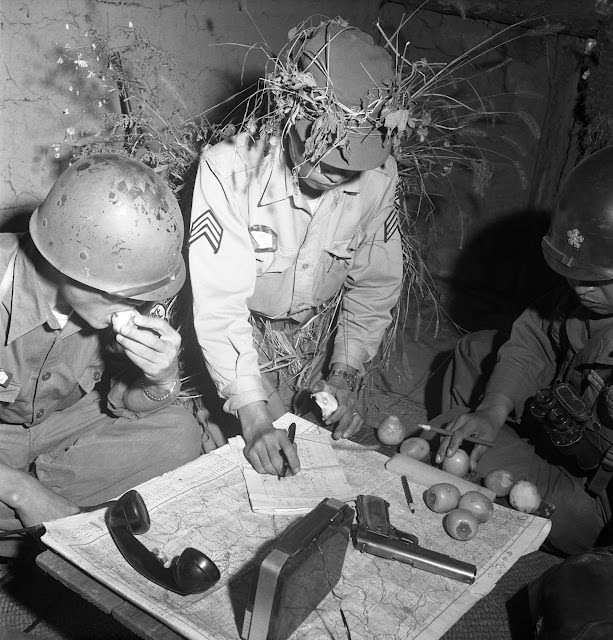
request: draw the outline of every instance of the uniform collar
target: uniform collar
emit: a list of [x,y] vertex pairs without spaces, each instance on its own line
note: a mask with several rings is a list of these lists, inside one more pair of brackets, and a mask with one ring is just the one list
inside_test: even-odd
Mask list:
[[[51,311],[49,304],[44,295],[44,285],[40,278],[32,259],[32,254],[24,244],[17,254],[15,259],[12,292],[7,294],[5,299],[9,312],[9,328],[7,336],[7,345],[32,330],[45,324],[54,330],[60,330],[61,326]],[[78,331],[82,328],[70,317],[64,329],[63,335],[68,335]],[[12,295],[15,291],[20,292],[22,295]]]
[[[264,174],[262,195],[259,200],[259,205],[264,206],[293,197],[297,200],[298,206],[304,206],[304,200],[297,185],[294,181],[292,173],[286,159],[286,151],[278,144],[272,153],[267,156],[270,166]],[[338,193],[342,192],[353,195],[359,194],[361,189],[365,171],[353,179],[334,191]],[[370,170],[374,172],[381,172],[388,176],[389,172],[386,163],[380,167]]]

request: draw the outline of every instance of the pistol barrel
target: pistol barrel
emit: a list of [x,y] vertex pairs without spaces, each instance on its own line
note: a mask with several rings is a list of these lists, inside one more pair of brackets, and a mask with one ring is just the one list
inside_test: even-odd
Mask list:
[[416,544],[382,535],[356,527],[354,531],[354,547],[362,553],[367,553],[389,559],[393,559],[414,566],[414,567],[466,583],[471,584],[475,581],[476,573],[476,566],[469,563],[454,559],[444,554],[423,548]]

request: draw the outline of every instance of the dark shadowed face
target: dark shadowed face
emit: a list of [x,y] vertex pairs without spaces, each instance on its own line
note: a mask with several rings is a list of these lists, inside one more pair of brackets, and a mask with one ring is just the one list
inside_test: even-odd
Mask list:
[[574,290],[582,305],[595,314],[604,316],[613,315],[613,280],[597,281],[580,281],[567,278],[568,285]]
[[291,160],[294,166],[298,166],[298,176],[302,182],[312,189],[319,191],[326,191],[331,190],[347,182],[356,176],[360,172],[347,169],[340,169],[320,162],[315,165],[310,162],[304,160],[304,144],[292,128],[289,135],[289,152]]

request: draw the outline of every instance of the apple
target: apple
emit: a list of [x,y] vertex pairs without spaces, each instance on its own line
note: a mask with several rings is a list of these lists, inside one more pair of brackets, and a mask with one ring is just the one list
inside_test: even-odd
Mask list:
[[424,460],[428,458],[430,454],[430,446],[428,441],[420,437],[411,437],[404,440],[400,445],[399,452],[402,454],[418,460]]
[[473,513],[479,522],[482,523],[487,522],[493,514],[494,508],[492,501],[485,495],[479,491],[469,491],[460,498],[458,506],[461,509],[465,509]]
[[534,513],[540,505],[541,499],[538,489],[533,483],[525,480],[520,480],[514,484],[509,493],[509,502],[516,510],[527,513]]
[[389,415],[382,420],[377,428],[377,436],[381,443],[388,445],[399,445],[404,440],[405,434],[405,430],[403,425],[397,416],[393,415]]
[[437,513],[446,513],[458,507],[461,494],[459,489],[454,485],[450,483],[437,483],[428,488],[424,493],[423,498],[426,505],[429,509]]
[[446,455],[442,463],[442,469],[451,474],[462,478],[467,475],[469,468],[469,455],[462,449],[458,449],[451,457]]
[[515,481],[510,471],[502,469],[490,471],[486,476],[483,481],[484,486],[494,492],[498,498],[508,495]]
[[479,529],[479,524],[477,518],[469,511],[458,508],[450,512],[444,517],[443,524],[445,531],[452,537],[457,540],[465,541],[473,538],[477,533]]

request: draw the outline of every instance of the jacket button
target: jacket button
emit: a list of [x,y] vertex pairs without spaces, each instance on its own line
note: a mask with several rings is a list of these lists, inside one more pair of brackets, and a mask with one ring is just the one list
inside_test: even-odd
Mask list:
[[45,381],[49,380],[50,376],[51,378],[51,373],[49,372],[45,372],[42,376],[42,380]]
[[38,409],[36,412],[36,418],[40,418],[42,417],[44,413],[44,409]]
[[93,377],[94,381],[100,381],[101,377],[101,373],[99,371],[95,371],[97,372],[94,372]]

